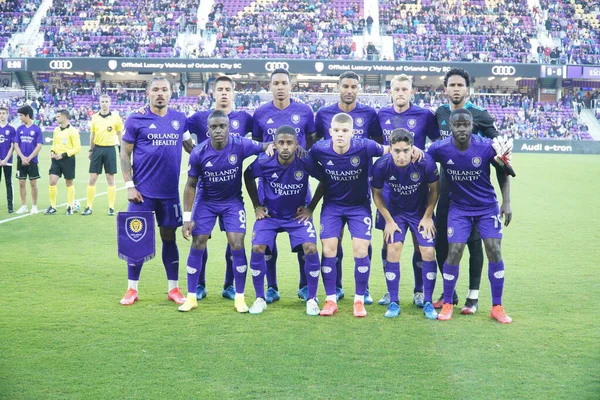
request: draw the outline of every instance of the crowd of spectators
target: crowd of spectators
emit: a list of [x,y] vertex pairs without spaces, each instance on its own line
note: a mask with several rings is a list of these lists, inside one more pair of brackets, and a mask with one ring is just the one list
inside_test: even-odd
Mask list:
[[[41,2],[41,0],[5,0],[0,3],[0,52],[2,52],[7,43],[9,38],[15,33],[24,32],[31,21]],[[8,52],[12,53],[13,49],[8,46]]]

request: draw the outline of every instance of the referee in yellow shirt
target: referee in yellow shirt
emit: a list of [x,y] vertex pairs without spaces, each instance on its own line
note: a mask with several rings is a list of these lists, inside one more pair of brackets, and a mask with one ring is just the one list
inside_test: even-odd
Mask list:
[[115,215],[115,206],[116,190],[114,177],[117,171],[117,156],[115,148],[116,145],[121,145],[121,139],[123,128],[123,122],[119,115],[110,111],[111,99],[107,94],[100,96],[100,112],[92,116],[91,123],[90,150],[90,166],[89,170],[90,176],[87,188],[87,205],[81,216],[87,216],[92,214],[93,201],[96,193],[96,182],[104,167],[105,172],[108,185],[108,200],[109,206],[108,215]]
[[73,215],[73,202],[75,198],[75,190],[73,183],[76,168],[75,155],[81,150],[80,138],[78,130],[70,125],[69,121],[70,115],[67,110],[63,109],[57,111],[56,119],[60,126],[53,131],[53,142],[51,152],[51,166],[49,172],[49,190],[50,206],[44,214],[51,215],[56,213],[57,186],[58,180],[61,176],[64,176],[67,189],[67,210],[66,215]]

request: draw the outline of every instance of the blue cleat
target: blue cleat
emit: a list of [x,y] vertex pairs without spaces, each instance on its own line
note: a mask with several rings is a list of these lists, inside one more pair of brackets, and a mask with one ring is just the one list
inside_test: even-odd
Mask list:
[[364,304],[367,305],[373,304],[374,301],[368,289],[365,290],[364,300]]
[[308,286],[305,286],[298,290],[298,298],[305,302],[307,301],[308,297]]
[[388,293],[385,293],[385,294],[378,302],[379,305],[389,305],[391,302],[390,296],[388,291]]
[[198,301],[203,299],[203,298],[207,296],[207,291],[205,287],[203,285],[199,284],[197,286],[196,294],[196,298]]
[[398,317],[401,311],[399,304],[395,302],[391,302],[389,305],[387,310],[384,315],[387,318],[394,318]]
[[265,295],[265,299],[267,304],[269,304],[275,301],[278,301],[280,298],[279,292],[272,287],[269,287]]
[[234,300],[235,300],[235,295],[236,293],[233,285],[231,285],[222,291],[222,297],[227,299]]
[[344,291],[342,287],[336,287],[336,295],[337,301],[339,301],[343,299],[345,295],[344,296]]
[[417,307],[422,308],[424,307],[424,293],[422,292],[415,292],[413,296],[413,305],[414,303]]
[[436,312],[434,307],[431,302],[426,302],[423,308],[423,312],[427,319],[431,319],[436,320],[438,316],[437,312]]

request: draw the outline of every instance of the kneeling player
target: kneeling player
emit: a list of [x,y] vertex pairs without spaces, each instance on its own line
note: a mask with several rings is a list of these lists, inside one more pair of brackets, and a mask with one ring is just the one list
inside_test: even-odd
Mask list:
[[[316,242],[316,233],[312,219],[312,211],[305,205],[309,184],[309,174],[314,174],[314,168],[311,168],[309,159],[295,156],[298,145],[297,135],[293,127],[285,125],[278,127],[275,136],[275,157],[261,155],[245,170],[244,179],[248,193],[253,203],[256,215],[252,243],[252,251],[250,267],[257,298],[249,311],[253,314],[259,314],[267,308],[265,297],[264,282],[266,270],[265,252],[267,247],[273,248],[278,231],[289,233],[292,249],[302,249],[305,257],[304,269],[307,279],[308,293],[306,307],[306,313],[311,316],[317,316],[320,312],[316,299],[320,266]],[[264,195],[263,205],[259,201],[255,178],[262,180]]]
[[[387,244],[387,257],[384,269],[387,286],[391,301],[385,314],[389,318],[397,317],[400,313],[399,299],[400,265],[400,258],[406,233],[408,228],[415,234],[423,260],[422,274],[424,285],[424,315],[430,319],[437,319],[437,314],[432,305],[432,296],[435,284],[437,266],[434,255],[434,244],[435,228],[433,218],[433,211],[439,195],[439,174],[435,163],[428,155],[418,162],[411,162],[413,143],[413,135],[402,127],[393,131],[390,136],[390,153],[382,157],[373,165],[371,183],[375,204],[385,220],[384,239]],[[387,204],[381,192],[386,182],[390,188]]]
[[[187,264],[188,284],[188,294],[185,302],[178,310],[189,311],[197,306],[196,290],[203,263],[207,241],[217,219],[220,215],[223,219],[228,242],[231,248],[236,293],[234,303],[236,310],[242,313],[249,311],[244,298],[247,262],[244,246],[246,226],[246,218],[242,196],[242,175],[241,170],[244,159],[266,150],[270,143],[259,143],[249,139],[229,136],[229,118],[222,110],[214,110],[207,120],[210,139],[195,147],[190,157],[188,175],[184,193],[183,237],[187,240],[193,235],[193,240]],[[199,178],[202,182],[201,199],[196,199],[196,190]],[[194,209],[194,216],[192,224],[192,207],[196,200],[202,205]]]
[[501,183],[503,202],[499,209],[495,192],[490,180],[490,165],[501,168],[491,140],[472,135],[473,121],[471,113],[465,108],[453,110],[449,118],[452,136],[432,144],[428,151],[434,160],[440,163],[448,178],[451,195],[451,202],[448,215],[448,230],[449,252],[443,268],[444,290],[444,303],[438,319],[443,320],[451,319],[453,311],[453,295],[459,273],[459,264],[473,225],[477,225],[484,244],[489,263],[488,275],[491,287],[493,304],[491,317],[502,323],[509,323],[513,320],[505,314],[502,304],[502,295],[504,283],[504,263],[501,255],[502,219],[506,214],[505,227],[510,223],[512,216],[510,205],[510,188],[508,179]]

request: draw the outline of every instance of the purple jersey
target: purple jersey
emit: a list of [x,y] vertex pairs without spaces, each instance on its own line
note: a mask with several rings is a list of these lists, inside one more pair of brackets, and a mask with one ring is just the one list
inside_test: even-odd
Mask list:
[[[378,121],[377,112],[371,107],[360,103],[356,103],[356,107],[348,113],[354,119],[354,136],[359,137],[373,139],[382,136],[381,128]],[[321,108],[317,111],[315,119],[316,133],[319,138],[330,139],[331,137],[329,131],[333,117],[337,114],[343,112],[339,107],[337,103]]]
[[335,153],[331,139],[319,141],[310,148],[309,155],[314,162],[318,163],[324,172],[324,181],[326,185],[326,192],[324,196],[324,204],[331,203],[344,206],[357,206],[370,205],[370,196],[369,173],[373,157],[381,156],[384,150],[383,146],[369,139],[359,138],[352,138],[348,151],[342,155]]
[[179,198],[178,186],[181,166],[183,134],[188,130],[186,114],[170,109],[168,110],[166,115],[161,117],[153,113],[147,108],[145,114],[135,113],[128,117],[125,124],[125,131],[122,140],[134,145],[133,154],[133,180],[136,185],[136,189],[144,196],[157,199],[164,199]]
[[[13,142],[18,144],[22,154],[25,156],[31,155],[37,146],[39,144],[43,144],[43,136],[42,131],[39,126],[33,124],[29,127],[25,126],[27,125],[22,125],[17,128],[16,133],[14,137]],[[31,160],[31,161],[38,164],[38,155]]]
[[267,208],[270,216],[283,219],[289,219],[293,217],[298,207],[306,204],[307,193],[309,189],[309,175],[315,175],[315,169],[312,163],[311,159],[295,157],[294,161],[290,165],[284,166],[280,164],[276,153],[272,158],[263,153],[251,164],[250,169],[252,178],[260,178],[262,182],[264,194],[263,206]]
[[433,183],[439,180],[439,173],[435,162],[428,154],[419,162],[415,163],[411,162],[406,167],[399,167],[395,165],[393,158],[391,154],[387,154],[376,161],[371,171],[372,178],[371,185],[375,188],[382,189],[386,183],[388,187],[388,198],[387,205],[392,216],[400,214],[416,218],[422,218],[427,207],[429,190],[428,184]]
[[229,136],[228,144],[221,150],[215,150],[208,139],[193,149],[189,161],[188,176],[198,178],[202,187],[201,201],[224,202],[230,200],[242,201],[242,167],[244,159],[262,152],[263,145],[251,139]]
[[[2,127],[0,125],[0,160],[4,160],[7,155],[11,149],[14,139],[16,135],[16,131],[11,125],[7,124],[6,126]],[[12,155],[8,162],[9,165],[12,164]]]
[[[229,134],[232,136],[245,136],[247,133],[252,132],[253,126],[253,121],[252,116],[245,111],[231,111],[228,115],[230,123],[230,127]],[[209,138],[207,124],[207,119],[213,110],[208,110],[204,111],[199,111],[188,118],[189,130],[191,134],[196,134],[198,143],[200,143]]]
[[497,205],[496,195],[490,179],[490,165],[496,153],[492,147],[492,140],[472,134],[470,147],[465,151],[459,151],[454,145],[451,137],[433,143],[427,151],[435,161],[439,162],[446,175],[450,188],[450,197],[453,204],[463,211],[477,211],[484,210]]
[[290,105],[286,108],[282,110],[275,107],[272,101],[261,106],[255,110],[253,117],[254,122],[253,129],[253,139],[263,142],[273,142],[275,133],[278,128],[283,125],[288,125],[294,127],[297,133],[298,142],[302,147],[306,148],[306,136],[315,132],[314,114],[311,108],[307,105],[298,102],[292,99]]
[[390,136],[393,130],[399,128],[403,128],[411,132],[414,137],[414,146],[424,150],[427,136],[432,142],[440,138],[440,134],[435,115],[429,110],[410,103],[409,109],[401,113],[397,113],[393,106],[387,107],[380,110],[378,115],[379,121],[384,137],[384,144],[388,145]]

